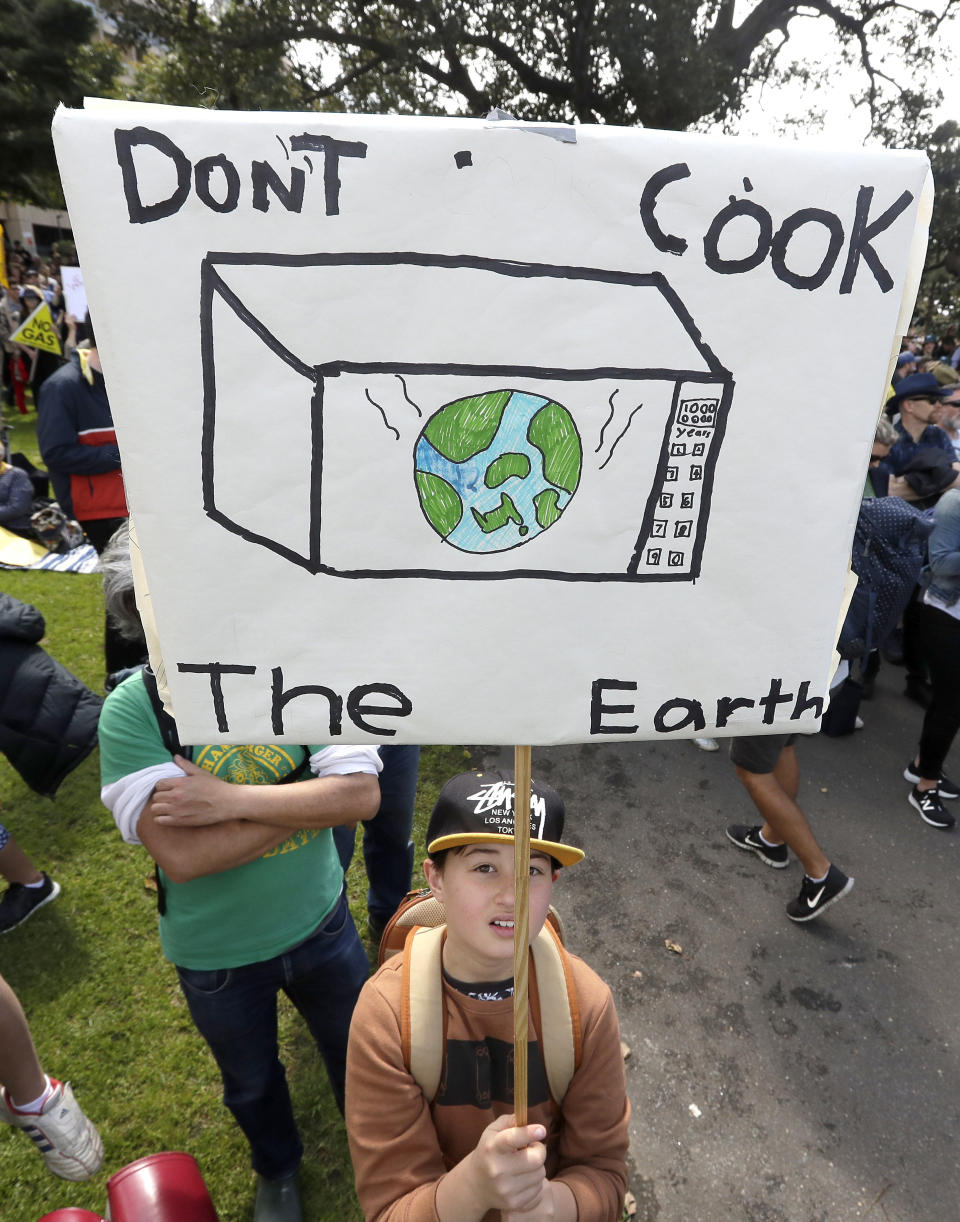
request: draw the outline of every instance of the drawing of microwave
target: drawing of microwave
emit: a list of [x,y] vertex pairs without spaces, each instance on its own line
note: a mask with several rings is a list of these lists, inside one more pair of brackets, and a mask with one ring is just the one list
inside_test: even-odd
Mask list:
[[702,339],[688,311],[662,275],[429,254],[331,253],[304,255],[210,253],[202,264],[201,311],[204,399],[202,470],[204,509],[222,527],[315,573],[352,578],[418,577],[488,580],[530,577],[564,580],[663,581],[696,579],[706,539],[713,479],[733,392],[733,379]]

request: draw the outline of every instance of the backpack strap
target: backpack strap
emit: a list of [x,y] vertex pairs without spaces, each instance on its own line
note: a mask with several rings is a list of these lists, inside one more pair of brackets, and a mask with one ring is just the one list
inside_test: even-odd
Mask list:
[[[442,925],[431,928],[415,928],[408,934],[404,950],[401,1004],[401,1038],[404,1063],[430,1103],[436,1097],[442,1076],[446,1044],[446,1009],[443,1003],[442,968],[442,949],[446,926]],[[562,1101],[582,1058],[582,1032],[578,1001],[568,959],[559,934],[551,922],[546,923],[532,946],[540,1013],[540,1043],[550,1092],[557,1104]]]
[[561,1102],[582,1059],[582,1032],[578,1001],[567,955],[553,923],[547,922],[531,947],[536,973],[536,982],[539,1000],[542,1052],[549,1089],[555,1101]]
[[158,725],[165,748],[172,755],[178,754],[187,758],[192,758],[189,749],[184,747],[180,742],[177,726],[175,720],[165,709],[159,695],[156,677],[148,664],[143,669],[143,679],[144,687],[150,699],[152,708]]
[[428,1101],[433,1101],[439,1088],[445,1054],[446,1032],[445,1009],[442,996],[442,948],[446,930],[445,924],[434,927],[415,929],[408,936],[405,948],[401,1011],[401,1036],[404,1062]]
[[300,747],[304,754],[298,766],[290,773],[281,778],[276,784],[281,785],[292,783],[299,780],[309,770],[311,753],[308,746],[304,745]]

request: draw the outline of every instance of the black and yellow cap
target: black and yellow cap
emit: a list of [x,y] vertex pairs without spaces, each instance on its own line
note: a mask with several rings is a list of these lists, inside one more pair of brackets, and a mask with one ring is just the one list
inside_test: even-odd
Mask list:
[[[430,817],[427,832],[427,853],[431,853],[468,844],[514,842],[514,775],[512,771],[465,772],[449,780],[442,789]],[[574,864],[584,857],[583,850],[561,842],[565,815],[563,799],[549,786],[532,778],[530,802],[530,848],[548,854],[565,867]]]

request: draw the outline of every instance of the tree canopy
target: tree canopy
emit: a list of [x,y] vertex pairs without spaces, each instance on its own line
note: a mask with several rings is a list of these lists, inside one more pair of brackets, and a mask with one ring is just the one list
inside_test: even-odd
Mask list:
[[925,267],[917,304],[917,318],[925,330],[937,329],[942,323],[956,322],[960,313],[960,124],[950,119],[935,129],[925,144],[935,182],[935,200]]
[[92,10],[75,0],[0,0],[0,27],[3,31],[3,46],[0,55],[0,195],[20,200],[63,205],[50,133],[51,118],[58,103],[78,105],[85,93],[102,93],[108,88],[120,65],[117,51],[106,43],[92,43],[97,25]]
[[[145,47],[151,42],[171,52],[150,81],[150,88],[178,92],[177,101],[231,108],[289,104],[328,109],[481,115],[497,105],[522,117],[686,129],[702,121],[723,122],[737,113],[747,92],[757,81],[798,77],[809,85],[844,62],[861,68],[862,98],[876,123],[933,89],[917,87],[941,52],[944,24],[960,6],[960,0],[940,0],[921,10],[899,0],[456,0],[227,0],[210,8],[195,0],[115,0],[123,39]],[[806,19],[822,30],[823,63],[795,57],[790,35]]]

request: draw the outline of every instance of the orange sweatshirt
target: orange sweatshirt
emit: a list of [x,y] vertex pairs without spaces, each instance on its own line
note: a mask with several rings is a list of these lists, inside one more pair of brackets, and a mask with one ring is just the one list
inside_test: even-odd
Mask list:
[[[435,1202],[437,1185],[445,1174],[474,1148],[483,1130],[497,1117],[513,1112],[512,1042],[513,1038],[513,1002],[472,1000],[444,982],[447,1044],[443,1075],[436,1099],[430,1105],[402,1061],[400,1019],[403,955],[396,955],[365,984],[352,1019],[347,1062],[346,1121],[359,1199],[367,1222],[439,1222]],[[531,1041],[528,1060],[528,1123],[541,1123],[547,1128],[547,1177],[564,1181],[576,1197],[580,1222],[618,1222],[625,1192],[629,1110],[617,1017],[609,988],[581,959],[569,954],[582,1026],[582,1059],[560,1106],[550,1097],[538,1043]],[[539,1001],[531,962],[530,1008],[535,1030],[539,1030]],[[500,1211],[490,1211],[483,1222],[498,1222]]]

